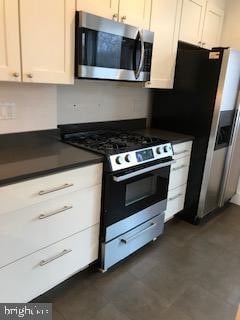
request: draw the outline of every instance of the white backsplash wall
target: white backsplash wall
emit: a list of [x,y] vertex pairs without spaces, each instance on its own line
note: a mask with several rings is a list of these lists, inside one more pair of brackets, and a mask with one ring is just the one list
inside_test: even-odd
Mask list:
[[15,103],[16,107],[16,118],[9,120],[0,120],[0,134],[17,132],[41,130],[56,128],[57,126],[57,90],[55,85],[31,84],[16,83],[0,82],[0,103],[4,103],[8,102]]
[[141,118],[147,118],[149,115],[149,101],[150,93],[149,89],[142,88],[142,84],[103,81],[81,80],[77,80],[74,86],[66,86],[62,85],[57,87],[58,95],[58,124],[77,123],[107,121],[128,119]]

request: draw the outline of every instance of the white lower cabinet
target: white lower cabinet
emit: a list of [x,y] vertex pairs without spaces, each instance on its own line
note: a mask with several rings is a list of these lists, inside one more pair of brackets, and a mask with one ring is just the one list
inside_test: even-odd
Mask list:
[[173,218],[175,214],[183,210],[184,206],[188,175],[190,162],[190,158],[192,145],[192,140],[187,142],[179,143],[173,145],[174,156],[173,157],[176,161],[171,167],[170,173],[168,193],[167,206],[165,213],[165,222]]
[[0,302],[27,302],[45,292],[79,271],[90,263],[97,259],[98,255],[99,225],[97,225],[85,230],[44,249],[34,253],[20,260],[1,269],[0,270],[0,281],[2,290],[0,292]]
[[180,143],[173,145],[174,155],[174,160],[175,160],[189,156],[190,156],[191,152],[192,145],[192,141],[187,141],[189,142]]
[[170,219],[177,213],[181,211],[184,207],[185,196],[186,190],[186,184],[184,185],[179,187],[175,189],[169,191],[168,193],[167,208],[165,214],[165,221],[169,220]]
[[78,232],[98,223],[100,219],[101,184],[87,189],[82,190],[33,206],[12,212],[0,215],[0,241],[1,245],[0,268],[25,256]]
[[87,266],[98,258],[99,233],[101,202],[102,163],[34,179],[0,188],[0,199],[4,204],[0,210],[0,279],[1,287],[5,289],[0,291],[0,302],[27,302],[38,296]]
[[97,164],[58,173],[10,185],[1,187],[0,192],[0,201],[1,205],[0,210],[0,215],[4,213],[13,211],[31,206],[58,197],[99,184],[101,183],[102,177],[102,164]]

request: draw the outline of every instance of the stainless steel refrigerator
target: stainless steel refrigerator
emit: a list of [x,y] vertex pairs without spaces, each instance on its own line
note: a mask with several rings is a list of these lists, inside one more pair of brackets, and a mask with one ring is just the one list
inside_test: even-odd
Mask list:
[[179,214],[184,218],[194,223],[198,223],[204,217],[225,205],[236,192],[240,170],[240,117],[239,107],[240,57],[240,52],[230,48],[216,48],[211,51],[184,43],[179,42],[173,90],[154,90],[152,100],[153,107],[152,114],[152,127],[180,132],[194,136],[194,140],[184,210]]

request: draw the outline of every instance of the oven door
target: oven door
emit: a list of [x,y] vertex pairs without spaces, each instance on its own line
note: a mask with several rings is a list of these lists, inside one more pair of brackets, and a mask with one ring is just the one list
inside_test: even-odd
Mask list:
[[104,227],[109,226],[134,214],[139,212],[144,209],[151,206],[156,203],[160,202],[167,199],[168,187],[169,182],[170,166],[175,161],[167,161],[169,162],[155,164],[151,166],[147,166],[140,169],[121,172],[121,174],[108,174],[105,176],[104,187],[103,216]]
[[152,52],[153,33],[148,31],[139,30],[138,28],[83,12],[77,12],[76,33],[76,44],[75,63],[76,67],[75,73],[78,78],[88,78],[118,80],[139,81],[149,81],[150,75]]

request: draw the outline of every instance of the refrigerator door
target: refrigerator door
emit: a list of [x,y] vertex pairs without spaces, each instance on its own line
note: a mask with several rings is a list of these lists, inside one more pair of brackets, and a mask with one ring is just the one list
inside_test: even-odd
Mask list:
[[[221,127],[221,115],[227,119],[229,115],[233,114],[236,107],[240,76],[240,52],[233,49],[227,49],[224,53],[218,88],[217,92],[213,118],[209,140],[203,177],[198,210],[198,217],[202,218],[207,214],[225,203],[223,199],[227,197],[227,193],[231,194],[230,189],[234,189],[235,183],[232,184],[230,176],[234,175],[230,166],[236,163],[232,159],[234,147],[233,140],[225,146],[216,147],[216,143],[218,139],[219,127]],[[230,124],[222,128],[225,129],[231,126],[232,138],[234,132],[234,140],[237,133],[235,131],[235,125],[229,117]],[[239,176],[236,167],[234,171],[237,176]]]
[[239,97],[238,107],[236,111],[236,115],[235,122],[233,130],[232,139],[231,143],[228,149],[222,181],[219,197],[219,207],[221,207],[235,195],[237,190],[238,182],[240,174],[240,163],[239,158],[240,160],[240,107],[239,105],[240,101]]
[[213,156],[212,167],[211,165],[210,173],[205,201],[204,208],[204,215],[205,215],[211,212],[218,207],[219,195],[219,193],[221,188],[223,172],[225,163],[226,155],[228,151],[228,147],[224,148],[222,148],[214,151]]
[[227,51],[229,51],[228,60],[227,64],[225,77],[223,90],[222,94],[220,110],[223,111],[233,110],[236,108],[236,104],[238,96],[239,87],[240,73],[240,52],[237,50],[231,48]]

